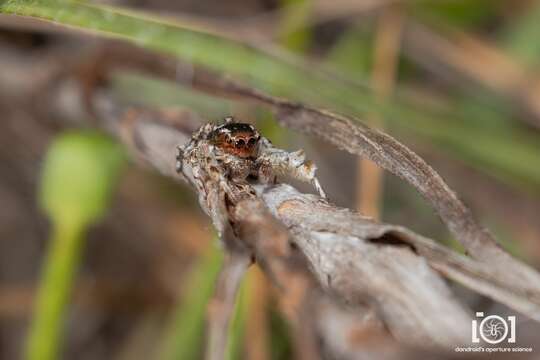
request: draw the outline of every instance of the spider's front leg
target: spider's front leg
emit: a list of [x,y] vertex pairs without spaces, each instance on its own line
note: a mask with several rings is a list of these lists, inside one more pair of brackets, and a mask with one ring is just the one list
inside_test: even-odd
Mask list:
[[312,161],[306,160],[304,151],[300,150],[290,153],[286,151],[273,147],[267,139],[262,138],[260,143],[259,154],[257,161],[258,173],[261,180],[267,182],[272,180],[275,175],[287,175],[301,181],[311,183],[323,199],[327,197],[315,174],[317,169],[316,165]]
[[183,146],[179,145],[177,145],[176,150],[176,163],[175,168],[177,173],[181,173],[182,172],[184,157],[184,151]]
[[188,161],[199,153],[201,152],[198,150],[208,136],[214,129],[214,125],[209,123],[203,125],[196,130],[192,135],[190,141],[183,145],[177,145],[176,150],[176,173],[182,173],[183,169],[184,161]]

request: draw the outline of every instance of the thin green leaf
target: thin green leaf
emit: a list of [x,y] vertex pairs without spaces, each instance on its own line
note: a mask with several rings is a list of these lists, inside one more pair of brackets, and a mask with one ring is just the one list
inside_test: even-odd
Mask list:
[[185,295],[178,305],[167,329],[165,333],[163,343],[160,350],[159,358],[163,360],[188,359],[193,359],[200,358],[200,352],[202,347],[207,306],[214,290],[216,280],[223,260],[222,255],[222,251],[216,246],[210,246],[209,250],[200,260],[193,270],[188,280],[188,282],[184,287]]

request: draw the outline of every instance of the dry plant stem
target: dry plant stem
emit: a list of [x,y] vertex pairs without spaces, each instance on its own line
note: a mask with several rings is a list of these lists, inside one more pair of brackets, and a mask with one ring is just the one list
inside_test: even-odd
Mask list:
[[502,279],[520,289],[520,293],[527,293],[536,299],[540,299],[540,275],[533,269],[514,258],[501,248],[488,231],[477,223],[469,210],[433,168],[411,150],[387,134],[370,128],[363,124],[350,118],[324,110],[313,108],[279,98],[273,97],[227,79],[206,73],[196,73],[192,83],[194,87],[213,94],[253,101],[274,108],[282,125],[306,134],[314,135],[349,153],[364,156],[383,168],[403,179],[416,188],[422,196],[428,200],[457,240],[461,242],[469,254],[481,261]]
[[[513,284],[506,284],[487,265],[458,254],[432,240],[418,235],[403,227],[377,223],[356,213],[321,202],[318,198],[300,193],[286,185],[281,185],[261,195],[274,214],[286,224],[297,240],[300,235],[305,243],[297,243],[307,257],[318,262],[317,266],[311,265],[312,269],[318,274],[323,287],[341,292],[343,297],[351,296],[354,291],[353,287],[358,286],[358,291],[362,291],[362,286],[356,283],[361,279],[354,276],[354,268],[361,268],[367,266],[366,261],[371,263],[376,262],[382,251],[388,251],[392,248],[407,246],[416,254],[424,258],[430,266],[449,278],[475,291],[491,297],[525,313],[540,321],[540,307],[537,299],[533,298],[527,293],[520,293],[519,289],[511,289]],[[345,287],[341,288],[333,277],[325,274],[323,270],[333,263],[336,273],[342,272]],[[386,259],[380,265],[382,269],[394,266],[396,262],[405,261],[409,253],[402,254],[394,254],[401,259]],[[372,244],[384,245],[371,256],[366,255],[367,248],[363,248],[362,242],[367,240]],[[348,245],[352,247],[342,252],[324,254],[324,248],[335,252]],[[406,284],[406,281],[396,281],[389,291],[396,290],[396,284]],[[369,259],[357,258],[361,254],[365,255]],[[412,272],[413,264],[405,267]],[[374,277],[380,276],[383,272],[378,272]],[[378,282],[373,277],[369,281]],[[375,293],[383,290],[379,288]],[[363,268],[364,273],[369,271]]]
[[362,124],[324,110],[315,109],[272,98],[271,103],[278,114],[281,123],[290,128],[305,133],[317,136],[348,152],[366,157],[385,169],[405,180],[416,188],[433,206],[454,236],[461,242],[470,254],[490,267],[503,279],[521,288],[522,292],[529,292],[540,299],[540,277],[536,271],[514,258],[502,249],[487,230],[476,223],[470,211],[437,173],[417,155],[405,146],[386,134],[369,128]]
[[[384,324],[373,308],[366,306],[358,306],[353,309],[341,308],[332,305],[328,298],[318,296],[317,301],[318,316],[316,320],[318,322],[317,327],[321,333],[329,352],[339,359],[371,360],[406,359],[404,346],[399,344],[386,334]],[[419,358],[417,353],[415,358]]]
[[[374,53],[374,65],[372,73],[372,82],[373,90],[378,101],[383,102],[392,92],[395,84],[401,36],[402,24],[402,10],[398,5],[392,4],[383,9],[378,19]],[[381,216],[382,195],[383,187],[383,174],[382,169],[368,159],[361,158],[358,160],[359,180],[357,187],[358,197],[357,202],[359,212],[377,219]],[[375,128],[383,128],[383,119],[372,113],[368,122]]]
[[[358,121],[323,110],[313,108],[274,97],[204,69],[194,67],[188,85],[205,92],[219,96],[254,102],[270,107],[276,112],[283,125],[307,134],[314,135],[330,143],[343,150],[369,159],[381,167],[405,180],[419,191],[421,195],[429,201],[451,232],[472,256],[484,262],[509,283],[513,283],[524,292],[528,292],[540,298],[540,277],[537,272],[512,257],[501,248],[488,231],[476,223],[471,213],[435,170],[416,154],[393,138],[383,132],[372,129]],[[137,48],[122,46],[104,48],[98,56],[100,60],[96,65],[102,72],[115,66],[132,67],[163,77],[180,81],[177,72],[179,61],[164,57],[159,57]]]
[[225,357],[228,338],[230,320],[234,311],[237,295],[244,276],[251,263],[251,258],[249,254],[237,252],[228,252],[217,280],[215,293],[210,302],[208,310],[207,339],[207,343],[205,357],[206,360],[221,360]]
[[[293,233],[293,237],[302,254],[306,254],[311,268],[319,277],[319,282],[332,293],[352,302],[366,300],[358,294],[368,293],[370,299],[388,314],[412,311],[407,307],[412,306],[419,312],[424,312],[436,305],[420,306],[422,302],[416,298],[427,294],[455,309],[461,308],[452,301],[447,290],[424,264],[428,264],[448,277],[478,292],[493,298],[540,321],[540,298],[528,289],[523,279],[511,281],[502,273],[513,271],[502,263],[485,264],[457,254],[433,241],[415,234],[401,227],[377,224],[347,210],[331,206],[314,196],[300,194],[283,184],[267,191],[260,189],[263,201]],[[174,150],[178,142],[187,141],[189,134],[155,122],[172,121],[160,119],[163,113],[144,111],[109,111],[114,107],[103,104],[95,108],[105,124],[115,124],[116,131],[132,149],[136,157],[144,160],[163,174],[172,177],[177,177],[174,167]],[[287,256],[288,248],[284,240],[288,237],[265,214],[259,201],[238,204],[233,218],[245,220],[238,225],[245,242],[251,246],[265,272],[278,280],[287,278]],[[399,336],[413,336],[419,331],[403,331],[405,327],[398,325],[404,320],[411,321],[422,328],[429,328],[416,323],[424,321],[427,316],[407,318],[390,316],[385,319]],[[394,239],[400,244],[409,244],[411,248],[381,241],[380,245],[359,241],[358,237],[365,239]],[[415,281],[408,291],[404,285],[408,280],[425,275],[428,280]],[[329,245],[346,248],[346,252],[322,252]],[[379,265],[383,270],[393,266],[393,272],[381,280]],[[420,291],[418,286],[436,289],[435,294]],[[402,290],[410,297],[406,305],[396,303],[403,300]],[[389,293],[397,299],[395,303],[387,301],[385,293]],[[110,102],[109,96],[95,96],[104,100],[99,103]],[[459,314],[454,319],[463,318],[463,310],[456,310]],[[431,319],[438,319],[441,310],[437,310]],[[383,256],[380,263],[373,263],[378,256]],[[307,227],[311,220],[311,229],[299,231]],[[445,331],[445,327],[441,327],[435,334]],[[426,296],[425,302],[433,301],[431,297]],[[409,277],[407,281],[394,276]],[[298,225],[294,221],[301,221],[303,228]],[[444,335],[448,341],[452,336]]]
[[[222,96],[254,101],[271,107],[277,112],[282,123],[291,128],[309,134],[315,135],[351,153],[365,156],[384,168],[404,179],[416,188],[433,206],[455,236],[466,248],[468,252],[485,263],[485,269],[489,269],[498,283],[502,283],[514,293],[526,297],[537,307],[540,303],[539,275],[526,265],[513,258],[501,249],[489,233],[475,222],[469,210],[433,169],[409,149],[386,134],[369,128],[363,124],[327,111],[315,109],[270,96],[213,73],[195,67],[190,85],[202,91]],[[138,63],[124,63],[167,78],[176,77],[177,62],[154,56],[138,49],[131,48],[135,53],[128,59],[137,59]],[[163,152],[165,148],[174,148],[172,142],[182,143],[182,137],[187,140],[188,135],[182,134],[175,139],[170,139],[170,134],[163,134],[161,129],[162,141],[157,145],[160,149],[151,163],[162,172],[167,169],[167,175],[174,175],[174,167]],[[147,133],[152,133],[158,129],[159,125],[142,123],[140,127],[151,127],[149,131],[137,131],[132,138],[139,139]],[[113,65],[119,63],[119,54],[105,50],[101,55],[102,61],[113,54]]]
[[302,249],[320,283],[327,292],[351,304],[369,304],[378,310],[390,331],[398,339],[405,342],[419,345],[423,343],[445,346],[452,344],[465,343],[467,330],[470,321],[468,313],[454,298],[444,283],[429,267],[424,258],[417,256],[408,246],[389,245],[393,239],[386,239],[383,232],[377,234],[369,229],[370,225],[379,228],[380,225],[345,210],[336,208],[309,195],[301,194],[288,185],[283,185],[263,192],[262,196],[273,213],[287,225],[298,247]]
[[[291,248],[291,239],[289,233],[280,222],[271,215],[262,199],[258,198],[244,201],[237,206],[233,216],[238,224],[237,228],[240,233],[240,237],[247,241],[253,249],[257,260],[266,274],[279,290],[284,299],[292,300],[288,309],[285,313],[292,326],[295,345],[296,359],[319,359],[314,327],[309,326],[311,319],[307,317],[305,312],[312,308],[309,304],[308,294],[313,289],[318,287],[308,269],[308,265],[302,253],[295,251]],[[309,311],[310,316],[313,316],[313,311]]]

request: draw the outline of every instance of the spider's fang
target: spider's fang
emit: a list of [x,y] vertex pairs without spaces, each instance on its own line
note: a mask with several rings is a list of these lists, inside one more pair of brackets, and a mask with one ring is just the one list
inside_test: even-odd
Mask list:
[[319,182],[317,178],[315,176],[312,180],[312,184],[318,192],[321,198],[322,197],[323,199],[327,199],[327,196]]

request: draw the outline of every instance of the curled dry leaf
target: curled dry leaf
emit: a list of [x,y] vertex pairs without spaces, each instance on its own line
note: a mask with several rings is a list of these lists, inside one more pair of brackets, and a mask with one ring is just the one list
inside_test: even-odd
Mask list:
[[[368,158],[386,170],[408,182],[429,202],[454,236],[465,248],[470,255],[482,262],[500,279],[528,297],[540,306],[540,276],[537,271],[516,259],[502,249],[489,232],[475,221],[471,212],[436,171],[414,152],[389,135],[364,125],[361,121],[271,96],[262,92],[200,67],[194,67],[192,77],[187,85],[204,92],[223,97],[255,102],[270,107],[276,112],[281,123],[287,127],[322,139],[345,151]],[[132,51],[143,54],[130,58],[139,60],[131,63],[135,68],[142,69],[163,77],[176,79],[177,63],[164,57],[159,61],[150,61],[151,56],[142,50],[136,49]],[[100,55],[102,59],[106,59],[109,49]],[[112,66],[118,62],[111,61]],[[109,57],[118,60],[114,55]]]
[[[424,341],[436,324],[421,324],[425,332],[410,331],[410,325],[403,319],[408,319],[418,327],[421,313],[433,308],[433,318],[440,322],[440,305],[447,304],[449,316],[445,335],[433,342],[455,342],[460,337],[455,331],[456,322],[469,324],[467,312],[455,300],[440,278],[430,268],[445,276],[507,305],[535,319],[540,319],[538,301],[530,292],[523,291],[520,284],[509,282],[489,265],[458,254],[434,241],[416,234],[402,227],[376,223],[349,210],[337,208],[312,195],[303,195],[285,184],[272,188],[257,188],[264,203],[287,227],[300,251],[308,259],[311,270],[316,274],[321,286],[340,298],[353,302],[373,302],[381,310],[387,309],[386,321],[391,323],[393,318],[397,323],[390,327],[398,337],[402,336],[415,343]],[[127,142],[135,144],[134,151],[165,175],[175,176],[173,163],[164,161],[179,141],[188,140],[188,134],[160,124],[160,113],[156,111],[152,117],[145,111],[139,121],[131,119],[130,138],[139,140]],[[426,303],[416,307],[420,303],[417,297],[422,296],[418,286],[427,287],[425,299]],[[418,310],[418,317],[404,316]],[[121,113],[117,113],[111,120],[122,119]],[[237,214],[249,213],[238,207]],[[255,218],[251,224],[261,223],[254,214]],[[403,303],[404,292],[410,300]],[[446,327],[438,326],[438,332],[443,332]],[[395,284],[411,284],[397,288]],[[380,269],[389,269],[385,276]],[[409,339],[412,334],[417,338]],[[249,240],[256,243],[261,240]],[[399,316],[401,310],[406,313]]]

